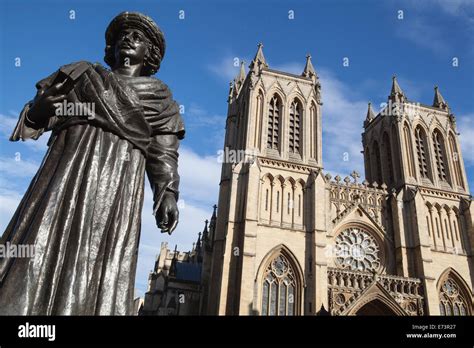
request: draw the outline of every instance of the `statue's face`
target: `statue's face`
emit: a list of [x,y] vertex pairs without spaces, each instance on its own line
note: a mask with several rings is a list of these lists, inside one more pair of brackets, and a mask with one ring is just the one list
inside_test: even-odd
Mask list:
[[146,43],[146,39],[143,33],[136,29],[126,29],[121,31],[115,44],[115,54],[116,62],[120,65],[125,65],[129,64],[132,65],[142,63],[145,57],[148,52],[148,48]]

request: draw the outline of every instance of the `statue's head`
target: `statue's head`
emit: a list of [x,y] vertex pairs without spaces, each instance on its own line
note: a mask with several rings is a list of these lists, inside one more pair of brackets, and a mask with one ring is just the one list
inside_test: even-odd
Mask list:
[[118,60],[123,60],[128,59],[130,64],[136,64],[143,61],[143,66],[141,75],[149,76],[154,74],[158,71],[165,52],[165,41],[163,33],[155,22],[149,17],[137,12],[122,12],[112,20],[107,29],[105,34],[106,42],[105,55],[104,60],[111,68],[115,67]]

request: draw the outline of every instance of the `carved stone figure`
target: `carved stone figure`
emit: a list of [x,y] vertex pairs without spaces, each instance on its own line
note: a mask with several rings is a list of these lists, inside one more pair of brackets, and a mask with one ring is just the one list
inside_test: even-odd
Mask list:
[[152,19],[140,13],[124,12],[112,20],[106,31],[105,61],[111,69],[84,61],[64,66],[48,77],[38,82],[36,97],[24,107],[10,140],[38,139],[45,131],[52,131],[46,155],[5,232],[1,238],[0,243],[34,245],[35,258],[0,258],[0,314],[42,315],[124,315],[131,314],[144,193],[144,174],[147,173],[154,195],[154,212],[158,228],[171,234],[178,222],[178,210],[177,206],[179,179],[177,169],[179,140],[184,137],[184,127],[178,108],[167,85],[152,76],[158,71],[165,52],[165,40],[162,32]]

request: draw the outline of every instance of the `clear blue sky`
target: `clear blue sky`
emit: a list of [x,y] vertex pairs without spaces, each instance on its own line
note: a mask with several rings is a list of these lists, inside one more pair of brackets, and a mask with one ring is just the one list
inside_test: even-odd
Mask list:
[[[61,65],[80,60],[103,62],[104,32],[110,20],[122,10],[139,11],[152,17],[164,30],[167,42],[167,53],[157,76],[170,86],[177,101],[185,107],[184,119],[187,127],[187,137],[182,143],[180,170],[182,181],[181,224],[172,238],[160,234],[153,224],[149,190],[143,213],[144,221],[136,285],[140,294],[146,291],[147,276],[162,241],[168,241],[172,249],[175,243],[184,251],[190,248],[217,198],[220,167],[215,158],[218,150],[222,148],[229,81],[239,70],[232,65],[235,57],[249,61],[255,54],[257,43],[263,42],[265,55],[271,68],[297,73],[302,72],[307,52],[312,55],[314,65],[322,80],[323,104],[323,156],[326,171],[347,175],[354,169],[362,170],[360,135],[368,101],[378,105],[386,100],[390,90],[391,76],[395,74],[409,99],[431,105],[433,98],[433,86],[437,85],[457,117],[463,152],[471,188],[474,182],[474,3],[466,0],[426,1],[358,1],[345,0],[227,1],[193,0],[175,1],[50,1],[3,0],[0,5],[0,163],[0,225],[2,232],[44,156],[48,134],[39,142],[9,143],[7,138],[23,105],[34,96],[36,82],[53,72]],[[459,59],[459,67],[452,67],[453,56]],[[349,58],[349,67],[343,67],[343,57]],[[350,153],[349,161],[343,161],[343,152]],[[14,67],[17,56],[21,59],[21,67]],[[75,20],[69,19],[70,9],[75,11]],[[287,18],[290,10],[294,11],[294,20]],[[403,19],[398,19],[398,10],[403,10]],[[185,19],[178,18],[182,9]],[[18,153],[22,161],[14,161]]]

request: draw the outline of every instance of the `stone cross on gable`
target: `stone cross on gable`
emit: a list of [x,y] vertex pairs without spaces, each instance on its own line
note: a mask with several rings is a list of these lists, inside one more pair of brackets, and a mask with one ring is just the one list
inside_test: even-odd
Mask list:
[[354,179],[354,183],[358,184],[357,183],[357,179],[360,178],[360,174],[356,171],[355,170],[349,175]]

